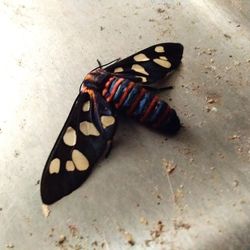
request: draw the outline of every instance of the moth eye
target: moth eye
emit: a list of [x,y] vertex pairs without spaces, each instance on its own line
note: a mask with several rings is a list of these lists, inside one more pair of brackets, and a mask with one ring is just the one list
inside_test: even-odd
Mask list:
[[86,121],[84,121],[80,123],[80,130],[84,135],[89,136],[89,135],[98,136],[100,135],[99,131],[98,131],[93,123]]
[[90,101],[88,101],[84,103],[82,109],[83,112],[88,112],[90,109]]
[[76,150],[73,150],[72,155],[72,159],[74,164],[77,169],[77,170],[82,171],[87,170],[89,166],[89,162],[85,155],[78,150],[74,149]]
[[75,166],[73,162],[71,161],[67,161],[66,164],[66,170],[69,171],[74,171],[75,170]]
[[169,61],[160,59],[156,58],[158,59],[153,59],[154,62],[159,65],[165,68],[170,68],[171,67],[171,63]]
[[147,78],[143,76],[136,76],[136,78],[139,78],[143,81],[141,82],[145,82],[143,83],[147,82]]
[[141,73],[145,75],[149,75],[148,72],[147,73],[145,69],[143,69],[145,68],[138,64],[133,64],[131,69],[139,73]]
[[115,118],[112,116],[101,116],[101,122],[104,129],[109,126],[113,125],[115,122]]
[[134,56],[134,60],[138,62],[149,61],[150,60],[145,54],[141,53],[139,54],[138,54]]
[[51,174],[55,173],[59,173],[60,169],[60,159],[56,158],[52,160],[49,166],[49,173]]
[[72,127],[68,127],[63,137],[63,140],[66,145],[70,146],[74,146],[76,143],[76,132]]
[[156,46],[155,48],[155,52],[160,53],[166,52],[165,51],[163,46]]
[[123,72],[125,70],[121,67],[119,67],[115,69],[114,72],[115,73]]

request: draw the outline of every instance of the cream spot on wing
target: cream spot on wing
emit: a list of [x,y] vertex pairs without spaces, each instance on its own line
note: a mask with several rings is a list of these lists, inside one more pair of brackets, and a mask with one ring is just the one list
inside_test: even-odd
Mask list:
[[70,146],[74,146],[76,143],[76,132],[72,127],[68,127],[63,137],[63,140],[66,145]]
[[139,78],[143,81],[141,82],[145,82],[143,83],[147,82],[147,78],[143,76],[136,76],[136,78]]
[[84,135],[89,136],[89,135],[98,136],[100,135],[99,131],[98,131],[93,123],[86,121],[84,121],[80,123],[80,130]]
[[112,116],[101,116],[101,122],[103,126],[104,129],[109,126],[113,125],[115,122],[115,118]]
[[86,158],[84,154],[83,154],[78,150],[74,149],[76,150],[73,150],[72,155],[72,159],[75,166],[77,170],[82,171],[86,170],[89,166],[89,162],[87,158]]
[[60,160],[57,158],[56,158],[52,160],[49,167],[49,173],[51,174],[55,173],[59,173],[60,169]]
[[141,53],[139,54],[138,54],[134,56],[134,60],[138,62],[149,61],[150,60],[145,54]]
[[115,69],[114,72],[115,73],[123,72],[125,70],[121,67],[119,67]]
[[158,57],[163,60],[168,60],[167,57],[163,56]]
[[162,46],[156,46],[155,48],[155,52],[159,53],[163,53],[164,51],[164,47]]
[[169,61],[158,59],[154,59],[153,61],[157,64],[165,68],[170,68],[171,67],[171,63]]
[[90,101],[86,101],[83,105],[82,110],[84,112],[86,112],[90,110]]
[[69,171],[74,171],[75,169],[74,163],[71,161],[67,161],[66,164],[66,170]]
[[131,69],[137,72],[141,73],[145,75],[149,75],[148,72],[146,72],[144,68],[140,65],[138,64],[134,64]]

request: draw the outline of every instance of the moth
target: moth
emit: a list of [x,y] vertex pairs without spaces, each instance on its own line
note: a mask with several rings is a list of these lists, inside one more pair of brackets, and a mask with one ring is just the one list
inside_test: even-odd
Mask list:
[[44,204],[52,204],[76,189],[87,179],[91,172],[95,163],[104,155],[110,151],[117,124],[117,113],[124,113],[134,118],[140,122],[158,131],[169,134],[173,134],[177,132],[180,127],[180,121],[175,111],[165,101],[161,99],[151,91],[150,86],[163,78],[169,73],[176,69],[181,62],[183,51],[183,46],[178,43],[162,43],[150,47],[136,53],[122,60],[117,61],[105,66],[100,66],[86,75],[81,85],[79,93],[75,100],[68,117],[58,137],[46,163],[42,174],[40,191],[42,200]]

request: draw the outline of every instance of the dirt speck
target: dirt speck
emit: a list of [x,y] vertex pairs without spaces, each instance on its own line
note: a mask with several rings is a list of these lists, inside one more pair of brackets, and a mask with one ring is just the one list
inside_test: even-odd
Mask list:
[[170,174],[176,169],[177,165],[172,161],[168,161],[164,160],[163,163],[165,167],[167,174]]
[[62,245],[66,240],[66,236],[64,235],[60,235],[58,242],[59,245]]
[[50,214],[51,211],[50,210],[48,205],[43,204],[42,207],[42,211],[45,218],[47,218]]
[[15,158],[19,157],[20,153],[18,150],[15,150],[14,152],[14,156]]
[[125,230],[121,228],[119,228],[119,230],[123,235],[125,239],[126,243],[127,243],[132,246],[136,245],[135,244],[135,241],[132,235],[132,234]]
[[229,141],[230,140],[240,139],[240,135],[235,134],[233,135],[228,137]]
[[212,104],[216,102],[216,100],[212,98],[210,98],[208,97],[206,101],[208,104]]
[[135,242],[131,233],[125,232],[125,236],[128,244],[132,246],[135,245]]
[[228,39],[231,39],[231,36],[225,33],[224,32],[224,37]]
[[239,185],[239,181],[238,180],[234,180],[233,183],[233,187],[238,187]]
[[6,248],[11,249],[12,249],[16,246],[13,245],[15,244],[10,243],[6,244]]
[[164,231],[164,225],[161,220],[159,220],[154,228],[150,232],[151,239],[145,240],[145,245],[149,247],[151,242],[156,242],[157,239],[160,238],[160,237]]
[[69,225],[68,227],[71,235],[74,237],[79,234],[79,232],[78,228],[74,225]]
[[140,223],[146,225],[148,225],[148,221],[145,217],[141,217],[140,219]]
[[95,241],[90,244],[93,246],[98,246],[98,242],[96,241]]
[[175,219],[174,224],[174,226],[175,230],[182,229],[186,229],[187,230],[191,228],[191,225],[188,223],[186,223],[182,221],[176,221]]
[[159,220],[157,223],[157,224],[155,229],[151,231],[150,236],[151,234],[152,239],[155,239],[161,236],[162,232],[163,234],[164,224],[162,223],[163,222]]
[[159,13],[164,13],[166,11],[164,9],[160,8],[158,8],[157,11]]

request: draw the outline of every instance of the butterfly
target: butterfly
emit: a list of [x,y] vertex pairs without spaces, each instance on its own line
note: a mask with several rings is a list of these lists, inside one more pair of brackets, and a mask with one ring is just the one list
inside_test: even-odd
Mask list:
[[177,132],[180,127],[180,122],[175,110],[153,93],[150,89],[152,85],[163,78],[169,73],[176,69],[181,62],[183,51],[183,46],[178,43],[162,43],[150,47],[136,53],[122,60],[118,60],[105,67],[101,65],[87,74],[83,81],[78,95],[75,100],[68,117],[58,137],[45,165],[42,176],[40,190],[43,204],[51,204],[74,191],[87,179],[91,172],[95,163],[104,155],[107,155],[111,149],[113,137],[115,133],[117,125],[117,113],[125,113],[144,124],[157,130],[164,133],[173,134]]

